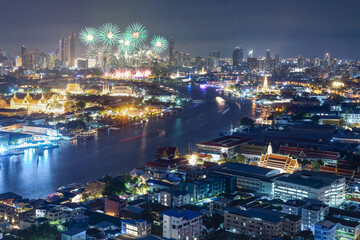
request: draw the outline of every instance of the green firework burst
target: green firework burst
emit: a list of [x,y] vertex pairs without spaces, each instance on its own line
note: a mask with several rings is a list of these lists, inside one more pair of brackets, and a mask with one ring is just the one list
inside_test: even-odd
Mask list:
[[120,30],[118,26],[114,24],[110,23],[106,23],[99,27],[99,36],[102,43],[109,46],[114,46],[119,41],[120,37]]
[[97,29],[92,27],[84,27],[86,28],[82,29],[79,35],[80,40],[86,45],[91,45],[95,44],[99,42],[99,33]]
[[151,47],[153,51],[157,54],[160,54],[165,51],[168,47],[168,42],[164,37],[160,36],[154,36],[154,37],[151,41]]

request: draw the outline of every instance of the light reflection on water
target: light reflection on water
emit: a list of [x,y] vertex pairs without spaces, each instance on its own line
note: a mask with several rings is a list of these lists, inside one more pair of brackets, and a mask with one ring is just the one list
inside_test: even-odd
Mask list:
[[203,89],[193,86],[189,89],[186,85],[182,90],[194,99],[205,100],[205,103],[200,103],[195,108],[193,103],[188,105],[183,111],[167,119],[159,119],[150,121],[143,127],[123,126],[120,131],[100,131],[95,139],[87,140],[78,140],[70,142],[62,142],[60,148],[46,150],[42,153],[33,149],[26,150],[23,156],[0,157],[0,193],[10,191],[32,198],[44,197],[53,192],[60,186],[75,182],[84,182],[102,177],[106,174],[117,175],[126,170],[145,164],[147,160],[152,160],[159,146],[176,145],[183,154],[190,144],[194,147],[196,143],[218,137],[220,132],[229,130],[231,123],[235,126],[239,125],[241,118],[252,115],[251,103],[242,104],[241,110],[232,101],[228,101],[223,106],[219,106],[214,99],[219,94],[212,88]]

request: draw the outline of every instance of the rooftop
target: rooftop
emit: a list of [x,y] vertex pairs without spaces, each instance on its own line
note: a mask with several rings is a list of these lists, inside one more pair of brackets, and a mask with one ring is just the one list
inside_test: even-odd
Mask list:
[[191,210],[186,210],[182,211],[178,209],[171,209],[169,210],[164,212],[161,214],[168,216],[179,218],[184,218],[185,220],[189,220],[202,216],[202,214]]
[[309,171],[303,170],[287,176],[283,176],[276,179],[275,178],[275,182],[280,181],[278,182],[282,182],[291,183],[308,187],[318,189],[328,185],[330,185],[336,181],[341,179],[345,179],[344,177],[323,173]]
[[256,218],[269,222],[276,223],[280,222],[285,215],[287,215],[287,214],[275,211],[259,208],[254,208],[246,210],[242,210],[237,208],[226,208],[225,211],[235,214],[248,217],[251,218]]

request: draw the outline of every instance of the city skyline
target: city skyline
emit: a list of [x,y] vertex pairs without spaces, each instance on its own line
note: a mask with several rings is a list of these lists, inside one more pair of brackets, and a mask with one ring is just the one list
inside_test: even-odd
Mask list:
[[[108,1],[79,1],[69,4],[40,1],[24,3],[22,8],[18,8],[16,3],[9,1],[3,1],[0,5],[3,9],[8,9],[1,17],[1,27],[4,33],[0,38],[1,44],[0,48],[13,56],[20,55],[20,46],[25,44],[29,50],[39,49],[44,52],[52,52],[56,50],[58,40],[72,33],[77,33],[85,26],[99,26],[106,22],[113,22],[119,25],[122,32],[130,22],[141,22],[148,26],[150,33],[160,32],[168,39],[175,39],[175,50],[189,52],[194,57],[199,55],[204,56],[213,50],[219,50],[222,57],[231,57],[233,49],[237,46],[241,46],[244,50],[245,55],[249,49],[254,49],[254,56],[265,56],[265,49],[270,49],[273,55],[277,53],[282,57],[296,57],[300,55],[307,57],[322,57],[325,53],[330,52],[331,56],[342,58],[356,58],[360,50],[356,40],[360,36],[356,10],[360,3],[356,1],[349,0],[344,3],[333,1],[319,1],[315,3],[308,1],[297,2],[277,1],[269,3],[262,1],[255,3],[248,1],[237,2],[225,1],[207,1],[208,4],[198,2],[182,1],[182,3],[162,1],[151,3],[144,1],[135,1],[123,3],[111,3],[111,9]],[[76,35],[77,56],[84,51]],[[169,20],[163,22],[164,17]]]

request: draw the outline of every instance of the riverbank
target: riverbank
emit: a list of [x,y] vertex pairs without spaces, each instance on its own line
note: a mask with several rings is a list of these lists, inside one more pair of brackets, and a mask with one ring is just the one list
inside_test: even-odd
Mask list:
[[[165,119],[155,119],[149,122],[143,127],[126,126],[116,131],[101,131],[92,139],[85,141],[62,142],[59,148],[44,151],[43,156],[31,151],[26,151],[24,155],[0,158],[0,192],[12,191],[29,198],[36,198],[46,196],[58,188],[69,183],[78,182],[84,183],[108,174],[116,176],[124,171],[128,171],[145,164],[147,160],[153,160],[159,146],[178,146],[181,152],[185,153],[189,146],[194,147],[196,143],[218,137],[220,132],[227,131],[231,125],[238,126],[242,117],[251,116],[252,112],[251,102],[243,102],[241,109],[232,101],[227,101],[224,106],[219,106],[214,98],[220,94],[211,88],[201,89],[195,85],[190,88],[180,85],[179,90],[186,96],[202,102],[187,103],[182,111]],[[229,108],[228,112],[222,113]]]

